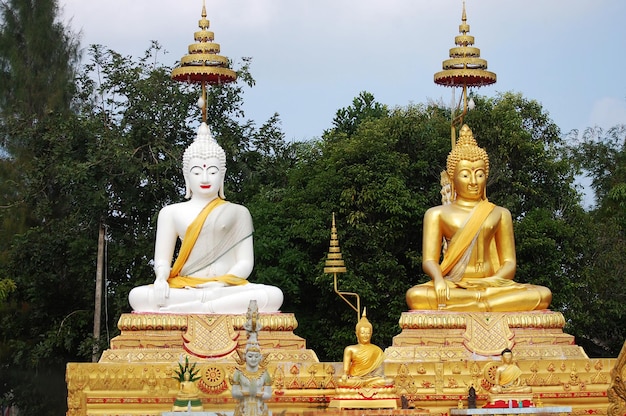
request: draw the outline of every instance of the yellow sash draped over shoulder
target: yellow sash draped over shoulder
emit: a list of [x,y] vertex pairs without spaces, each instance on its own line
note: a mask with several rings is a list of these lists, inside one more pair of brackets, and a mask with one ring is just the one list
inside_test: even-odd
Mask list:
[[465,225],[455,233],[450,242],[447,250],[440,266],[443,276],[446,276],[457,263],[471,244],[474,238],[479,231],[484,221],[494,209],[495,205],[487,200],[482,200],[476,207]]
[[171,288],[177,288],[194,287],[200,284],[210,282],[222,282],[231,285],[244,285],[248,283],[246,279],[230,274],[220,276],[211,278],[202,278],[190,276],[180,276],[180,272],[187,261],[192,250],[199,236],[205,221],[211,212],[217,207],[227,202],[221,198],[217,198],[207,204],[207,205],[187,228],[178,256],[170,272],[168,283]]
[[511,384],[515,382],[523,374],[520,368],[515,365],[509,365],[501,371],[499,380],[499,384],[504,387],[506,387]]
[[379,367],[384,359],[384,355],[382,351],[379,347],[372,344],[359,345],[359,349],[353,356],[352,364],[349,371],[349,375],[357,377],[362,377],[368,375]]

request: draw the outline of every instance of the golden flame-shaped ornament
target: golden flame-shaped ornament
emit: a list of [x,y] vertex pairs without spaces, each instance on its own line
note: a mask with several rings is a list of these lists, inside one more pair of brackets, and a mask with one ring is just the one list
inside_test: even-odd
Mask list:
[[324,273],[345,273],[347,270],[340,250],[334,213],[333,212],[332,220],[331,233],[331,237],[329,251],[325,265]]

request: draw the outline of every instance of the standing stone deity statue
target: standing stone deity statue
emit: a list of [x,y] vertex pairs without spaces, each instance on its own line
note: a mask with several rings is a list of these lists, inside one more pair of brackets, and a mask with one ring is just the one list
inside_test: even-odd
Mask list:
[[[224,198],[224,180],[226,169],[226,154],[213,138],[207,125],[202,122],[196,139],[185,151],[183,157],[183,173],[185,180],[187,201],[166,206],[160,212],[158,217],[154,258],[154,268],[156,276],[154,284],[134,288],[129,295],[129,302],[135,312],[165,312],[231,314],[245,313],[250,301],[257,300],[260,312],[277,312],[282,304],[283,294],[279,288],[267,285],[250,283],[247,279],[253,270],[254,259],[253,246],[253,224],[249,211],[243,206],[228,202]],[[183,240],[178,255],[172,266],[173,257],[178,238]]]
[[[431,208],[425,213],[423,225],[423,270],[432,280],[409,289],[406,295],[407,305],[412,310],[487,311],[501,312],[542,310],[549,307],[553,295],[547,287],[517,283],[513,280],[516,268],[516,260],[512,218],[509,211],[488,201],[486,195],[486,184],[489,172],[489,161],[487,153],[478,146],[469,127],[465,124],[461,129],[458,142],[447,158],[447,173],[451,187],[452,202]],[[447,246],[442,261],[442,245]]]
[[247,314],[247,321],[245,327],[248,338],[243,356],[239,360],[240,366],[236,368],[232,377],[231,382],[232,388],[231,393],[233,398],[238,400],[238,404],[235,409],[234,416],[269,416],[269,411],[266,402],[272,395],[272,380],[266,368],[266,364],[258,342],[258,333],[261,328],[258,318],[258,308],[255,301],[251,301]]

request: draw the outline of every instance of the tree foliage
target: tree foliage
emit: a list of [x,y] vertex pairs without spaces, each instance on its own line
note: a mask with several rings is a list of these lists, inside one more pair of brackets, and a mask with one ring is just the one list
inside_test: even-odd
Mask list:
[[617,354],[626,337],[626,311],[624,307],[626,300],[626,221],[626,125],[617,125],[605,131],[598,127],[586,129],[580,136],[576,130],[568,136],[570,159],[581,172],[590,176],[596,200],[595,207],[579,226],[586,230],[586,241],[579,255],[580,259],[579,266],[585,278],[574,298],[583,304],[572,316],[574,332],[589,353],[595,355]]
[[[0,14],[2,21],[0,28],[0,109],[3,116],[3,124],[17,123],[26,125],[41,120],[51,113],[68,110],[73,93],[75,69],[79,58],[77,37],[58,20],[58,0],[36,0],[32,1],[8,0],[0,3]],[[12,134],[4,137],[5,144],[12,152],[30,149],[38,144],[36,138],[25,135]]]

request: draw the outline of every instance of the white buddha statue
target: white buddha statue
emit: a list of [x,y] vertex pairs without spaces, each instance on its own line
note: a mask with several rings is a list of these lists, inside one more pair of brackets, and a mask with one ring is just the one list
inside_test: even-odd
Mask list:
[[[238,314],[245,313],[251,300],[256,300],[260,312],[277,312],[282,304],[283,294],[279,287],[250,283],[246,280],[252,271],[254,262],[252,217],[246,207],[225,201],[223,189],[226,166],[226,157],[224,151],[213,138],[207,125],[202,122],[196,139],[185,151],[183,157],[183,172],[185,180],[187,201],[166,206],[159,213],[157,227],[154,260],[155,284],[132,288],[128,301],[135,312],[156,312]],[[183,241],[178,256],[172,267],[172,260],[178,237]]]

